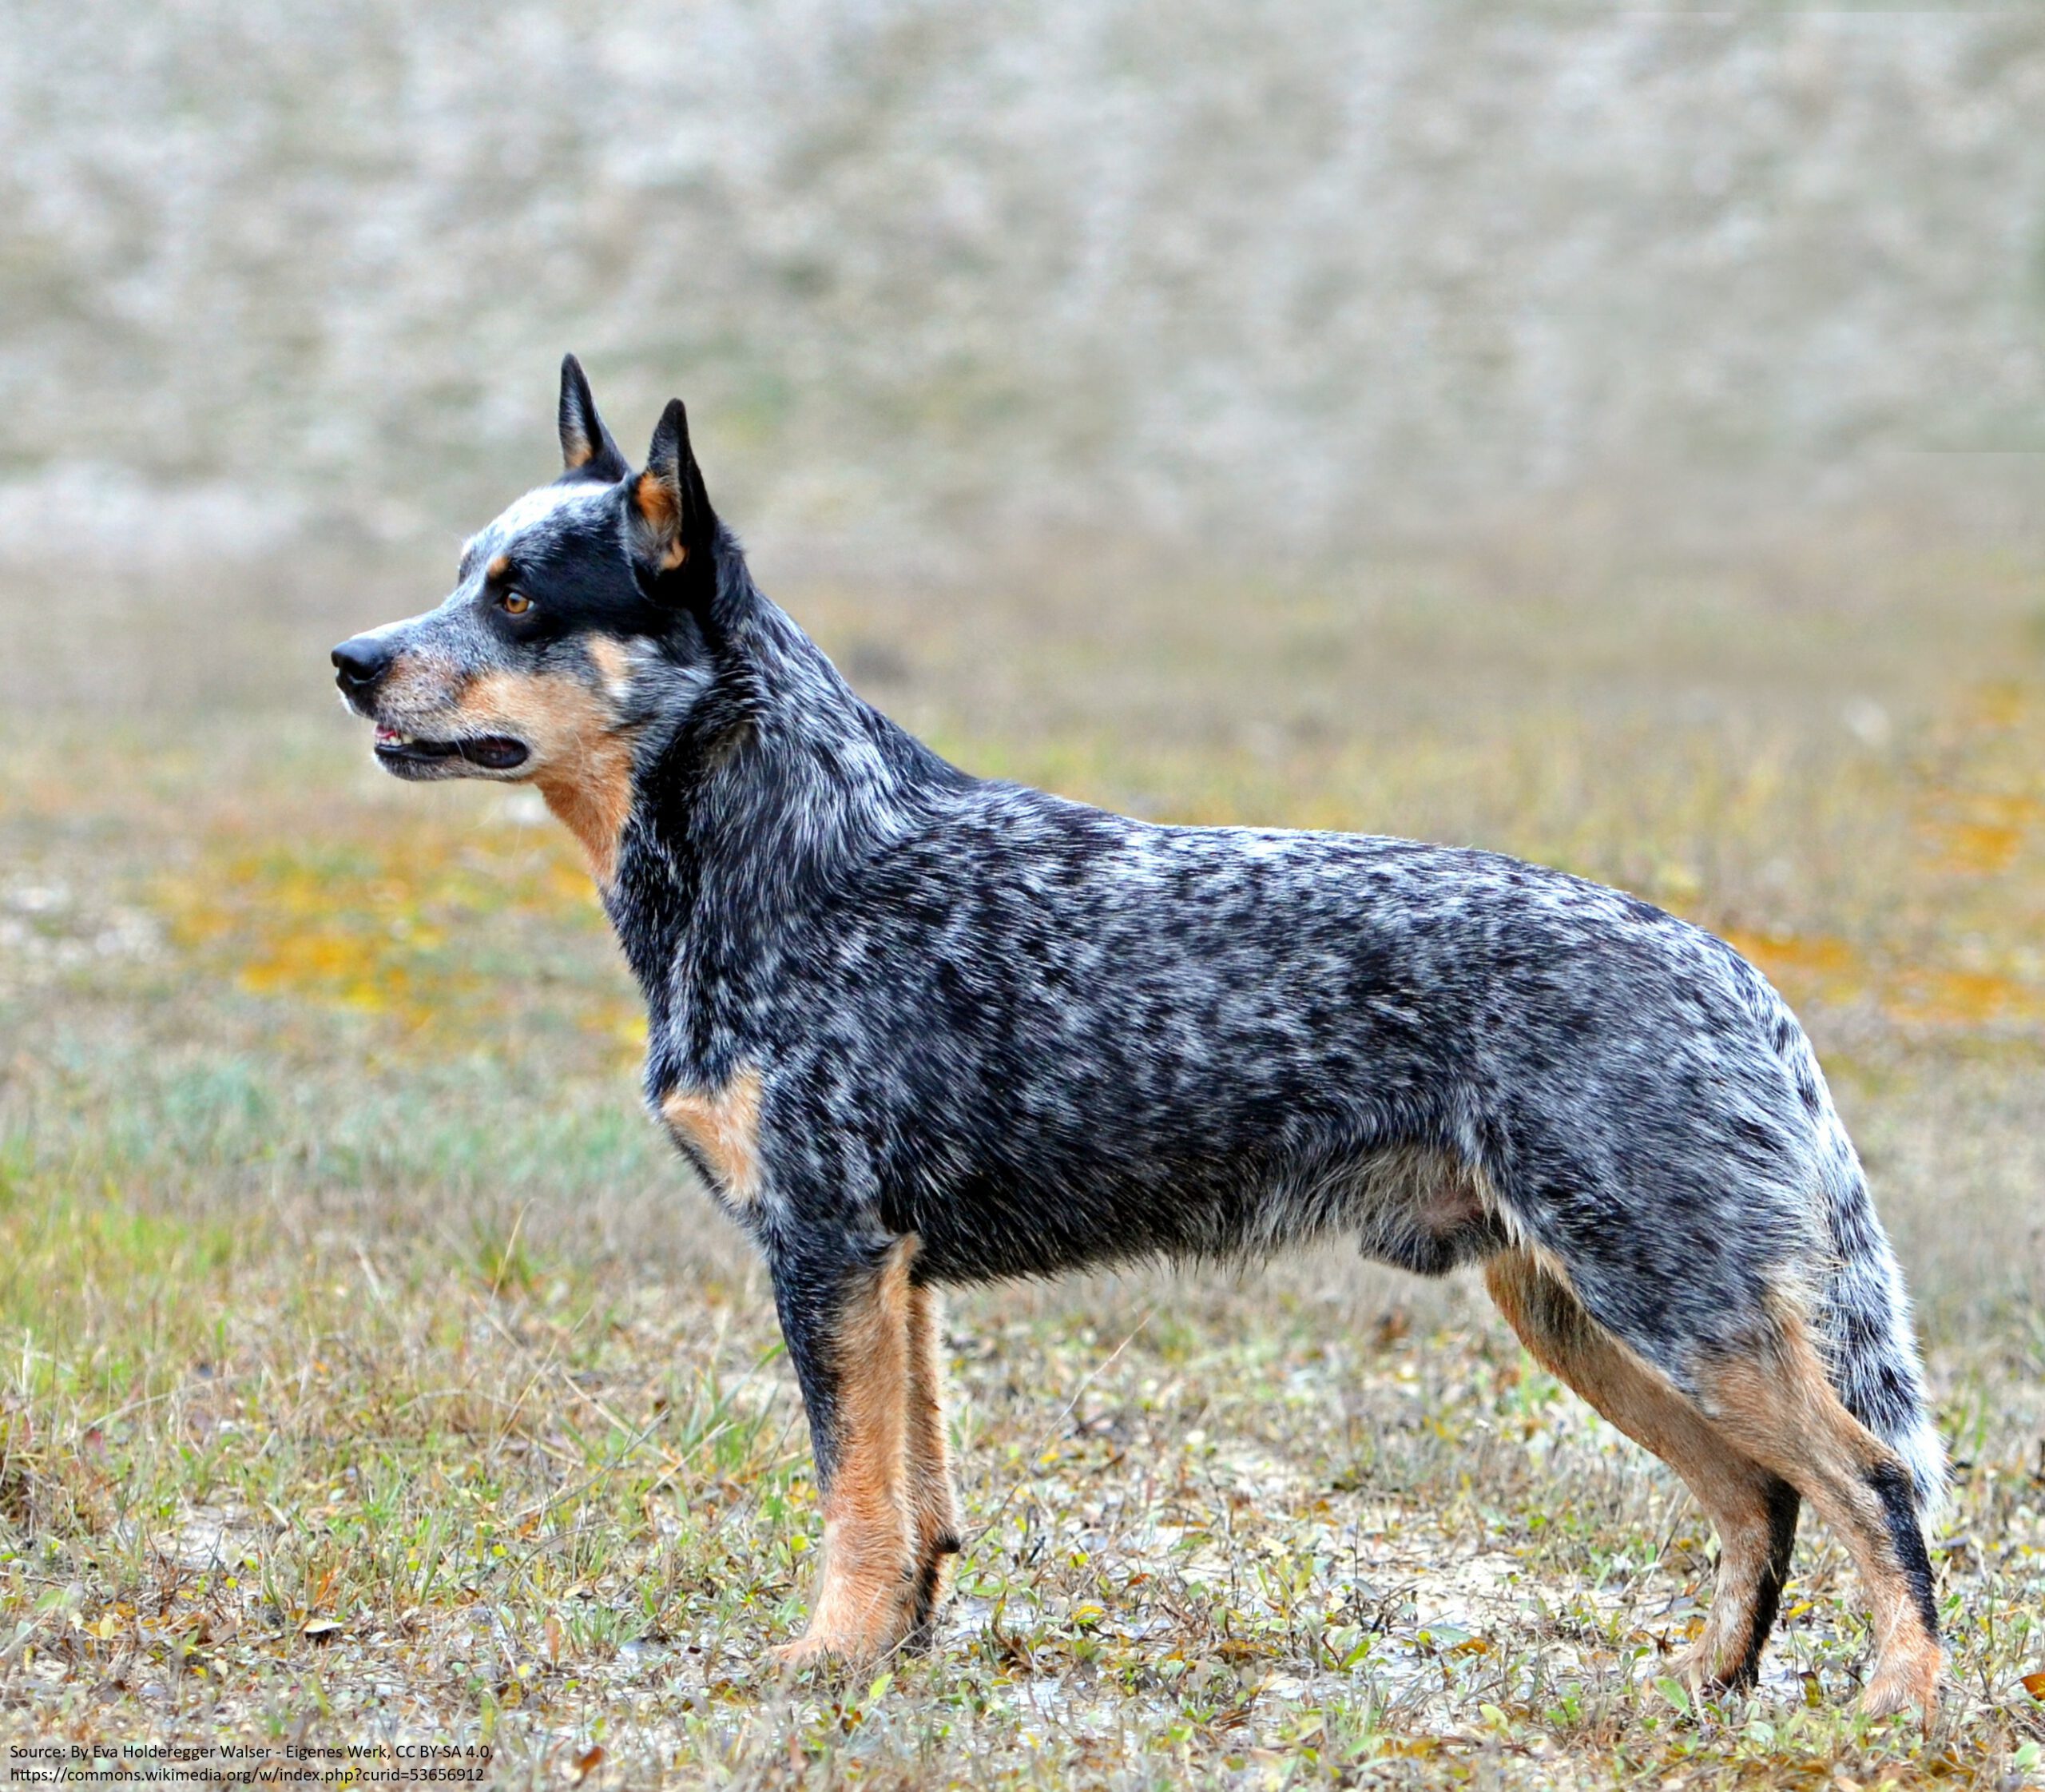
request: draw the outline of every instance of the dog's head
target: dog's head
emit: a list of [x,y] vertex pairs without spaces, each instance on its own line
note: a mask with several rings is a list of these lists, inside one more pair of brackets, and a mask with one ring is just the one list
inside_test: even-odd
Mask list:
[[705,627],[717,590],[719,530],[691,450],[682,403],[671,401],[655,430],[645,470],[634,473],[599,417],[579,364],[564,360],[558,412],[564,469],[555,482],[521,497],[466,544],[451,594],[432,611],[354,637],[332,651],[338,684],[351,709],[375,724],[375,757],[393,774],[414,780],[463,777],[534,783],[590,850],[600,876],[608,878],[629,805],[634,749],[649,725],[673,712],[709,678]]

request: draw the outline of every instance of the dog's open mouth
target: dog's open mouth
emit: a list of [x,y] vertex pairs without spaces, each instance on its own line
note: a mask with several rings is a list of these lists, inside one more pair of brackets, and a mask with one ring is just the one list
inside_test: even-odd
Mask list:
[[379,760],[388,766],[424,767],[459,759],[484,770],[499,771],[512,770],[526,761],[530,754],[525,744],[507,737],[488,736],[456,740],[423,739],[381,724],[376,729],[375,752]]

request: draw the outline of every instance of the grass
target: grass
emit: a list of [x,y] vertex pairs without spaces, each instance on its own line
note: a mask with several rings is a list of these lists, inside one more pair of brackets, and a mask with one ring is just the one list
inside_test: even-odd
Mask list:
[[[1244,1277],[1130,1275],[958,1297],[947,1333],[970,1541],[941,1648],[852,1679],[777,1679],[764,1651],[799,1626],[819,1532],[804,1435],[760,1274],[635,1109],[637,1009],[571,849],[520,797],[379,783],[318,687],[324,617],[271,619],[291,653],[236,672],[233,702],[165,701],[109,729],[73,701],[0,731],[0,1738],[25,1742],[486,1746],[493,1784],[847,1786],[2015,1784],[2039,1778],[2045,1683],[2045,1250],[2035,1198],[2045,1167],[2045,677],[2035,567],[1885,562],[1837,602],[1805,593],[1781,567],[1610,573],[1586,596],[1557,597],[1542,566],[1395,566],[1342,590],[1041,590],[965,606],[927,594],[808,590],[793,602],[864,686],[966,762],[1156,814],[1375,828],[1503,846],[1624,883],[1732,935],[1809,1019],[1912,1274],[1959,1486],[1935,1545],[1954,1659],[1947,1710],[1930,1731],[1853,1715],[1865,1619],[1838,1546],[1807,1520],[1785,1625],[1753,1697],[1694,1703],[1662,1665],[1702,1620],[1711,1539],[1681,1488],[1526,1359],[1471,1283],[1423,1286],[1328,1254]],[[1944,621],[1955,577],[1987,595],[1971,638]]]

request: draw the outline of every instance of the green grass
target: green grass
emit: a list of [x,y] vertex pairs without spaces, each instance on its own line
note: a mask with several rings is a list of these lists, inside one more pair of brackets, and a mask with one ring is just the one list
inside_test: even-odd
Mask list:
[[969,1541],[940,1647],[848,1679],[776,1678],[765,1651],[800,1626],[820,1532],[804,1436],[762,1277],[636,1109],[637,1008],[571,849],[514,797],[379,782],[310,678],[284,703],[146,714],[111,733],[73,712],[0,733],[0,1739],[489,1745],[494,1783],[745,1786],[2020,1783],[2038,1775],[2045,1712],[2022,1679],[2045,1669],[2045,1242],[2035,1216],[2045,1156],[2045,662],[2023,619],[2035,574],[2015,568],[1972,640],[1941,622],[1950,568],[1901,568],[1855,618],[1705,578],[1485,605],[1408,568],[1375,592],[995,596],[972,608],[900,594],[811,591],[793,604],[883,701],[969,763],[1158,814],[1368,827],[1504,846],[1625,883],[1734,936],[1808,1017],[1912,1272],[1960,1483],[1935,1546],[1953,1646],[1947,1710],[1930,1731],[1853,1715],[1867,1627],[1841,1551],[1807,1522],[1785,1625],[1753,1697],[1694,1703],[1662,1665],[1701,1621],[1712,1540],[1682,1488],[1525,1359],[1472,1283],[1423,1286],[1327,1254],[1244,1277],[1129,1275],[959,1297],[947,1331]]

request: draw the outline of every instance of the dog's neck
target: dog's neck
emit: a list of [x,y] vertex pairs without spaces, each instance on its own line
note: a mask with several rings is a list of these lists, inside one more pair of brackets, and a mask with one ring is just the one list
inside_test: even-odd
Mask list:
[[[606,905],[651,1011],[649,1079],[720,1075],[720,1061],[738,1050],[751,988],[791,922],[831,896],[858,868],[907,830],[964,776],[860,699],[801,628],[753,586],[741,562],[725,569],[717,602],[702,626],[709,672],[676,673],[697,681],[697,693],[668,729],[643,748]],[[658,1064],[661,1052],[679,1045],[693,1063]],[[670,1016],[681,1018],[686,1041],[673,1041]]]

